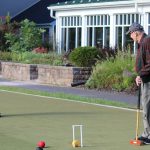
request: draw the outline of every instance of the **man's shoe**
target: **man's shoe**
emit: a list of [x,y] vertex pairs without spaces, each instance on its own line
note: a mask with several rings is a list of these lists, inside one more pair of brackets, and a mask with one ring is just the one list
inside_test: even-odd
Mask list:
[[137,140],[144,141],[148,139],[149,138],[141,136],[137,138],[139,139]]
[[150,143],[150,139],[146,138],[147,139],[143,140],[143,143],[147,145],[149,145]]

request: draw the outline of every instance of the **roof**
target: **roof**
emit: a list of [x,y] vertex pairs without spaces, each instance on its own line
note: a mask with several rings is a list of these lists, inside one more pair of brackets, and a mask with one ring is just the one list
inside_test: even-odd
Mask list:
[[124,1],[132,1],[130,0],[69,0],[71,1],[60,2],[62,3],[59,2],[55,4],[50,5],[50,7],[53,6],[57,6],[70,5],[83,4],[97,3],[111,2]]
[[[49,24],[49,23],[54,21],[54,19],[50,17],[50,14],[48,9],[47,8],[48,5],[50,4],[54,4],[54,3],[66,1],[67,0],[37,0],[39,1],[35,3],[26,9],[24,9],[18,14],[13,17],[12,17],[11,21],[15,21],[19,22],[25,19],[28,19],[35,22],[37,24]],[[29,0],[25,0],[27,1]]]
[[9,11],[9,15],[12,17],[16,16],[18,14],[24,10],[35,4],[41,0],[15,0],[15,2],[11,0],[0,0],[0,16],[6,16],[8,13]]

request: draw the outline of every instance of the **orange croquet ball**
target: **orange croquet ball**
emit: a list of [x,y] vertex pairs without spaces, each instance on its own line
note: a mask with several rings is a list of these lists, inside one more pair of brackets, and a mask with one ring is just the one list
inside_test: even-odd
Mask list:
[[75,148],[76,147],[80,147],[80,141],[78,140],[73,140],[72,142],[72,146]]

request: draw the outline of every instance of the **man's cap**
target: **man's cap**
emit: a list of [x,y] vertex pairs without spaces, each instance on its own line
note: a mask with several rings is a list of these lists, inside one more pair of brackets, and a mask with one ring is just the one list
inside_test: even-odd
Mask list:
[[142,26],[138,23],[134,22],[129,28],[129,30],[125,33],[127,34],[137,31],[144,31],[143,26]]

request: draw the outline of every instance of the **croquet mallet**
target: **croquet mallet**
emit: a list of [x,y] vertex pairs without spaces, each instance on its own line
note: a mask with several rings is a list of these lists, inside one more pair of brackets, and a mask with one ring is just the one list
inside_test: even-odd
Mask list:
[[141,91],[141,85],[139,85],[138,94],[137,108],[137,114],[136,127],[136,136],[134,140],[130,140],[130,144],[132,145],[136,145],[139,146],[143,145],[143,142],[140,140],[138,140],[138,136],[139,126],[139,121],[140,109],[140,105]]

